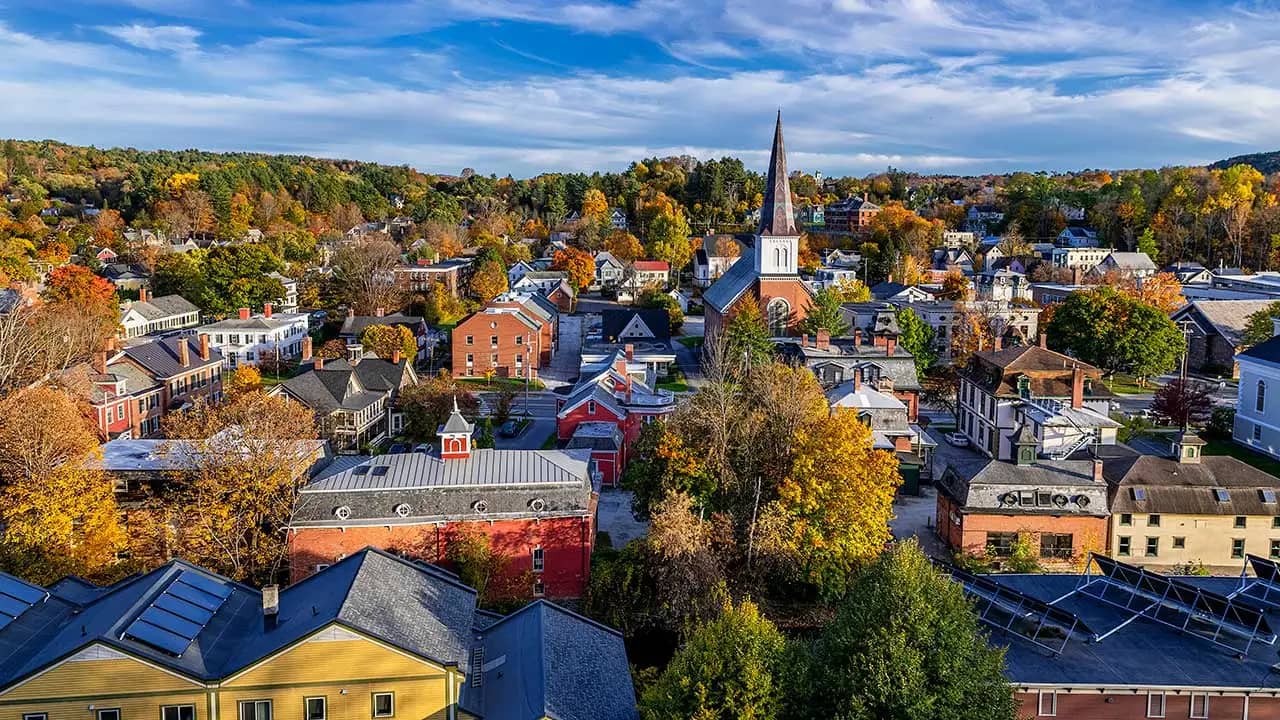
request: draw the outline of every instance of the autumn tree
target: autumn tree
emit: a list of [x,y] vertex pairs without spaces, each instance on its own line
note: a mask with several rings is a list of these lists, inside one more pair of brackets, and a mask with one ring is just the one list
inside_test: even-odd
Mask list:
[[984,306],[966,305],[956,305],[953,323],[951,327],[950,354],[952,364],[959,366],[966,365],[970,356],[975,352],[994,349],[995,338],[1001,335],[1003,329],[1001,320]]
[[471,295],[481,302],[487,302],[493,299],[508,289],[508,278],[505,270],[500,262],[495,259],[489,259],[483,261],[479,261],[469,281],[469,290]]
[[1249,315],[1242,337],[1242,344],[1246,346],[1252,346],[1268,340],[1275,335],[1273,318],[1280,317],[1280,300],[1270,304],[1265,308]]
[[1208,421],[1213,408],[1213,391],[1208,384],[1191,379],[1176,378],[1157,390],[1152,400],[1151,409],[1156,416],[1167,420],[1170,425],[1181,427],[1202,427]]
[[647,253],[651,258],[668,262],[678,286],[679,272],[690,262],[693,256],[693,247],[689,240],[690,229],[682,211],[675,209],[674,211],[658,213],[646,226]]
[[258,368],[250,365],[241,365],[231,372],[230,376],[224,385],[224,393],[228,399],[234,399],[243,394],[256,392],[261,390],[263,386],[262,375]]
[[689,447],[665,422],[645,423],[631,450],[631,456],[622,475],[622,486],[632,492],[631,509],[636,519],[647,519],[653,507],[670,492],[679,492],[701,504],[709,502],[714,487],[712,478],[696,449]]
[[971,299],[971,290],[969,280],[958,270],[951,270],[946,273],[943,279],[941,291],[936,294],[939,300],[965,301]]
[[93,231],[94,241],[99,245],[110,248],[117,248],[121,246],[125,225],[120,213],[116,210],[110,208],[101,210],[95,219]]
[[374,315],[380,310],[390,312],[399,310],[403,305],[403,291],[397,280],[395,271],[402,263],[399,247],[387,241],[375,240],[345,246],[336,253],[333,262],[333,274],[334,286],[340,300],[361,315]]
[[1184,336],[1171,319],[1161,310],[1105,285],[1088,290],[1072,293],[1056,309],[1047,329],[1051,346],[1110,372],[1128,372],[1140,377],[1152,377],[1173,369],[1184,348]]
[[640,698],[641,716],[647,720],[684,720],[688,718],[707,720],[770,719],[784,717],[786,685],[784,662],[787,640],[751,601],[725,603],[719,616],[698,628],[679,649],[653,686],[649,687]]
[[315,357],[325,360],[339,359],[343,359],[347,357],[347,350],[346,341],[336,338],[327,341],[320,346],[314,353]]
[[432,442],[437,436],[438,428],[446,422],[456,401],[462,413],[470,419],[477,416],[479,405],[477,398],[471,393],[462,389],[447,371],[442,369],[436,376],[422,379],[417,385],[404,388],[401,392],[399,402],[406,421],[405,433],[416,442]]
[[390,361],[398,351],[403,360],[412,365],[417,353],[417,341],[412,331],[402,325],[373,324],[367,327],[360,335],[360,342],[365,351],[375,353],[378,357]]
[[867,302],[871,300],[870,289],[865,284],[857,280],[841,279],[836,282],[831,289],[839,296],[841,303],[856,303]]
[[1232,252],[1233,263],[1236,267],[1241,264],[1245,231],[1264,179],[1261,173],[1250,165],[1238,164],[1221,171],[1214,171],[1217,181],[1217,190],[1206,199],[1203,211],[1215,217],[1226,236],[1227,242]]
[[670,295],[657,288],[647,288],[636,299],[636,305],[641,308],[656,309],[664,309],[667,313],[671,334],[677,333],[682,327],[684,323],[684,314],[678,301]]
[[604,249],[623,263],[633,262],[644,257],[644,247],[636,237],[627,231],[618,229],[607,236],[604,241]]
[[838,598],[846,593],[860,566],[876,556],[890,539],[888,520],[893,517],[892,502],[901,479],[897,471],[897,459],[892,453],[872,448],[871,430],[845,409],[822,415],[820,409],[790,437],[794,455],[790,469],[777,489],[778,498],[765,508],[760,519],[763,552],[775,555],[775,566],[793,568],[797,577],[815,587],[823,597]]
[[443,283],[434,282],[429,284],[427,290],[421,296],[421,309],[420,313],[428,325],[438,325],[456,323],[467,314],[467,308],[463,301],[452,293]]
[[218,405],[201,401],[187,411],[166,415],[162,427],[170,442],[165,445],[175,465],[168,475],[174,493],[165,500],[165,508],[177,529],[173,542],[175,554],[234,579],[259,584],[274,582],[283,567],[288,549],[286,530],[301,499],[299,491],[318,452],[317,433],[313,412],[292,400],[259,392],[247,392]]
[[476,590],[477,600],[482,606],[491,607],[496,603],[521,596],[529,584],[518,575],[509,572],[515,559],[502,552],[500,548],[495,547],[488,535],[481,531],[461,525],[451,531],[446,542],[445,559],[454,569],[462,582]]
[[939,574],[913,540],[887,550],[851,583],[834,622],[825,627],[807,651],[796,693],[788,703],[802,719],[879,720],[883,718],[911,718],[915,720],[1014,720],[1018,715],[1013,691],[1003,673],[1003,649],[990,646],[960,585]]
[[589,188],[583,196],[580,212],[582,219],[589,222],[600,224],[609,223],[609,206],[606,197],[599,189]]
[[594,282],[595,274],[595,262],[590,253],[573,247],[566,247],[554,253],[550,269],[568,272],[569,281],[576,291],[580,292],[584,290]]
[[1158,309],[1169,315],[1187,303],[1182,295],[1182,287],[1173,273],[1158,273],[1121,287],[1122,290],[1139,301]]
[[823,288],[816,292],[806,311],[806,316],[799,325],[800,331],[810,334],[816,334],[820,331],[827,331],[833,338],[848,334],[850,327],[841,309],[842,299],[839,293],[833,289]]

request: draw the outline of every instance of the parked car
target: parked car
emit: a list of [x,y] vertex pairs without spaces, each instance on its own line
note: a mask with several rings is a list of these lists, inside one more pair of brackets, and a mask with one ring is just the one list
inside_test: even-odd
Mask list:
[[411,446],[407,443],[393,443],[388,450],[388,454],[401,454],[410,452]]
[[958,432],[953,432],[951,433],[946,433],[944,436],[945,441],[949,444],[956,447],[969,447],[969,438]]
[[514,438],[518,433],[519,426],[516,420],[508,420],[499,427],[498,435],[505,438]]

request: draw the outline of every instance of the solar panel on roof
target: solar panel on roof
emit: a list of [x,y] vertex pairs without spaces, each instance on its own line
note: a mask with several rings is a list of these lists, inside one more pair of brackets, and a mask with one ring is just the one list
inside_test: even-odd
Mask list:
[[[1275,608],[1280,608],[1280,565],[1274,561],[1254,555],[1248,554],[1246,558],[1246,566],[1241,575],[1241,584],[1229,597],[1243,597],[1251,601]],[[1254,571],[1255,577],[1250,578],[1247,573],[1249,568]]]
[[352,475],[366,475],[369,471],[369,467],[364,465],[360,465],[352,469]]
[[182,655],[231,594],[233,589],[226,584],[191,571],[183,570],[170,584],[129,626],[124,635],[174,655]]
[[983,623],[1010,633],[1056,654],[1060,654],[1075,631],[1092,634],[1086,625],[1073,613],[1053,606],[1001,584],[989,578],[973,574],[950,565],[937,563],[961,585],[967,596],[974,600],[976,613]]
[[0,573],[0,629],[6,627],[35,604],[44,600],[47,596],[47,592],[41,588],[31,585],[11,576]]

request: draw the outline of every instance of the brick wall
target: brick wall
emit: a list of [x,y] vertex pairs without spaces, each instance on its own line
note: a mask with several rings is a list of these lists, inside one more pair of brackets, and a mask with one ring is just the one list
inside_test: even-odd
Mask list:
[[[1126,720],[1147,718],[1148,704],[1147,690],[1110,692],[1075,692],[1057,691],[1056,699],[1056,719],[1061,720]],[[1262,695],[1244,696],[1231,696],[1208,693],[1208,718],[1215,720],[1280,720],[1280,698]],[[1165,713],[1163,717],[1167,720],[1186,720],[1190,718],[1191,693],[1167,691],[1164,695]],[[1030,691],[1018,693],[1021,711],[1019,716],[1032,719],[1049,715],[1039,715],[1040,692]],[[1046,710],[1052,709],[1046,698]]]
[[[1078,555],[1089,550],[1105,552],[1107,543],[1107,519],[1102,517],[1079,516],[1015,515],[960,513],[953,501],[940,493],[938,497],[936,520],[939,534],[950,547],[971,554],[981,554],[987,548],[987,533],[1031,532],[1033,543],[1038,547],[1040,533],[1072,534],[1073,554]],[[954,524],[950,518],[953,513],[959,516],[960,524]]]
[[541,546],[544,554],[544,569],[541,574],[547,598],[577,598],[582,596],[588,579],[590,556],[594,540],[594,506],[590,518],[571,517],[436,524],[334,528],[301,528],[291,532],[289,552],[291,580],[296,582],[314,573],[316,564],[331,564],[368,546],[447,566],[448,543],[456,530],[464,529],[483,532],[490,538],[493,548],[509,558],[504,576],[517,597],[532,597],[532,555],[534,547]]
[[[454,377],[483,377],[491,368],[498,377],[524,378],[527,371],[522,365],[518,370],[514,359],[518,353],[532,368],[532,377],[537,377],[542,358],[538,350],[539,330],[531,328],[512,314],[479,312],[471,316],[455,327],[452,333],[452,371]],[[473,362],[469,370],[466,362],[468,354],[472,357]],[[497,347],[490,341],[497,336]],[[466,341],[468,336],[472,341],[469,345]]]

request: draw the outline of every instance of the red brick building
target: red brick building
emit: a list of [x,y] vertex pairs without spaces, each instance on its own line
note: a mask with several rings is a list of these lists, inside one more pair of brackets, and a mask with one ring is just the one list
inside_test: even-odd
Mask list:
[[760,227],[755,235],[751,255],[740,258],[703,293],[706,336],[715,336],[727,325],[737,304],[749,293],[756,299],[773,335],[782,336],[793,334],[798,323],[806,317],[813,295],[807,284],[802,281],[798,273],[799,232],[796,228],[787,171],[780,115],[777,122],[761,211]]
[[548,336],[554,337],[554,329],[546,326],[553,321],[542,318],[516,301],[492,304],[464,319],[452,330],[452,373],[454,377],[484,377],[492,371],[497,377],[534,379],[545,362],[549,362],[554,350],[554,344],[548,344]]
[[100,430],[108,439],[149,437],[159,433],[161,417],[170,411],[182,408],[202,397],[220,398],[222,390],[221,368],[222,355],[210,348],[207,334],[197,338],[181,337],[158,339],[132,345],[124,349],[99,353],[93,360],[90,377],[92,387],[89,398]]
[[599,484],[589,471],[589,451],[475,449],[471,439],[474,428],[456,410],[440,431],[442,452],[338,458],[302,490],[290,535],[290,575],[295,582],[369,545],[421,560],[448,565],[449,545],[466,533],[482,533],[507,561],[502,577],[496,580],[497,594],[521,597],[578,598],[586,587],[595,534],[595,518]]
[[[584,369],[579,383],[567,398],[557,401],[557,437],[575,447],[592,448],[594,466],[601,474],[603,484],[615,485],[628,460],[630,445],[638,438],[643,425],[670,414],[675,408],[675,395],[668,391],[655,389],[645,364],[635,362],[633,346],[626,345],[605,362],[593,368]],[[600,424],[616,427],[616,435],[603,430]]]

